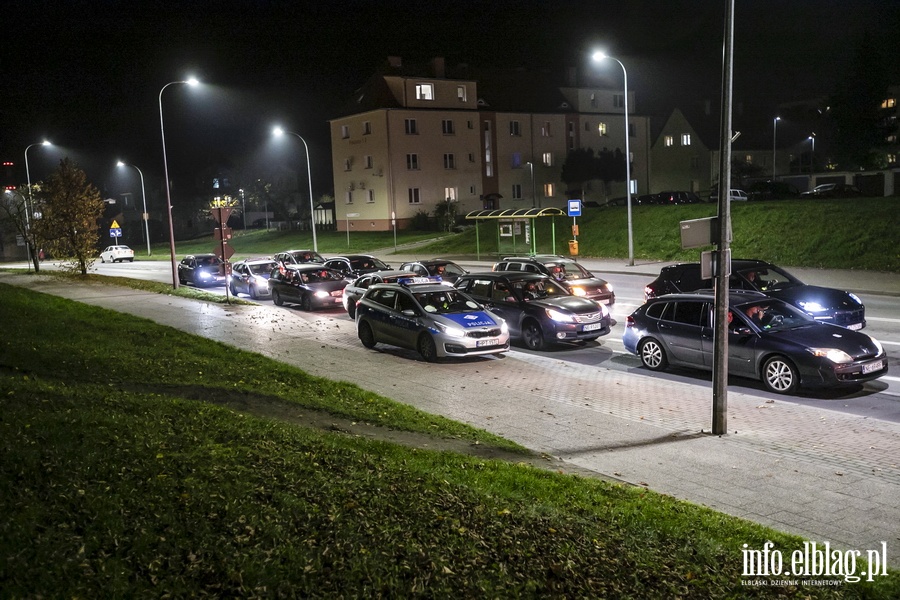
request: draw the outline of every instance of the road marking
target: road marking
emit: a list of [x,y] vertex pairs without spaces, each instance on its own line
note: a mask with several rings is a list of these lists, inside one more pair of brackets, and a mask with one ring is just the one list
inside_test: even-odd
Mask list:
[[877,317],[867,316],[865,321],[876,321],[894,323],[900,323],[900,319],[894,318],[881,317]]
[[896,342],[880,340],[878,341],[883,345],[889,345],[900,346],[900,342]]
[[879,379],[887,381],[898,382],[900,382],[900,377],[884,376],[883,376],[879,378]]

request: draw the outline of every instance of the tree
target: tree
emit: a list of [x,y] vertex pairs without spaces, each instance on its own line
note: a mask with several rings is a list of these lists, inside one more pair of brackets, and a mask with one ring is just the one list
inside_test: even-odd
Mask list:
[[28,201],[24,194],[16,190],[6,190],[3,194],[0,203],[0,225],[13,229],[17,235],[22,237],[28,248],[29,254],[36,273],[40,270],[39,254],[36,250],[37,246],[35,240],[34,231],[30,226],[30,221],[28,205]]
[[598,153],[596,161],[597,166],[596,171],[597,178],[603,182],[605,187],[604,192],[609,196],[609,183],[617,181],[625,181],[626,177],[626,165],[624,153],[618,147],[614,152],[605,148]]
[[455,224],[456,223],[457,209],[456,201],[455,203],[449,198],[438,203],[434,211],[434,216],[438,225],[440,230],[450,232]]
[[67,158],[61,161],[59,166],[35,197],[33,228],[36,239],[41,248],[46,248],[51,255],[61,260],[64,270],[86,274],[96,258],[99,235],[98,224],[104,211],[104,202],[97,188],[87,182],[86,174]]
[[561,179],[567,186],[569,190],[576,191],[574,190],[582,191],[586,182],[596,178],[596,169],[595,158],[593,149],[587,148],[580,148],[569,151],[567,155],[564,163],[561,168]]

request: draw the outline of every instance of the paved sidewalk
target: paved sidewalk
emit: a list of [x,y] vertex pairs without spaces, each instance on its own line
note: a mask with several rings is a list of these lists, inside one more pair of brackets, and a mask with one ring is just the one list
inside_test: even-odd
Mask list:
[[564,353],[529,354],[515,351],[504,358],[441,363],[426,366],[409,353],[388,348],[367,352],[363,363],[352,322],[343,314],[331,312],[332,318],[310,322],[298,311],[287,309],[274,312],[268,307],[216,305],[110,286],[61,284],[52,279],[0,274],[0,281],[139,316],[290,363],[314,375],[344,380],[410,405],[483,428],[586,469],[797,534],[809,540],[864,552],[887,543],[888,562],[900,568],[900,424],[795,404],[788,399],[767,402],[732,390],[728,396],[728,436],[709,435],[711,419],[711,383],[706,390],[635,368],[612,369],[607,366],[623,358],[611,351],[612,339],[592,349],[595,364],[585,365],[558,360]]

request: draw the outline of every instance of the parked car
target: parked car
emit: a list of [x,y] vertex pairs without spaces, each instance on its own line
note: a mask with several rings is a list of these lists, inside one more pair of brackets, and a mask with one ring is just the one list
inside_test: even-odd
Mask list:
[[541,350],[552,344],[563,342],[579,342],[592,341],[610,332],[611,320],[609,312],[604,304],[582,297],[574,296],[557,281],[547,275],[518,271],[503,271],[499,272],[471,273],[461,276],[454,285],[507,322],[512,337],[521,340],[528,349]]
[[[730,201],[748,201],[749,197],[746,191],[739,189],[730,189]],[[710,193],[709,202],[718,202],[718,188],[713,188]]]
[[663,191],[655,195],[651,203],[655,204],[668,205],[693,204],[704,202],[695,192],[679,191]]
[[392,270],[392,267],[386,263],[370,255],[347,255],[328,258],[324,263],[326,267],[339,271],[343,274],[345,278],[352,280],[363,274],[377,271],[388,270]]
[[342,304],[343,289],[348,282],[340,272],[316,263],[294,265],[280,265],[273,269],[268,280],[268,284],[273,302],[277,307],[288,303],[300,305],[301,310],[308,311],[318,308],[336,307]]
[[399,270],[413,273],[417,276],[427,277],[430,276],[439,276],[444,280],[452,283],[460,276],[468,272],[455,263],[449,260],[436,258],[436,259],[408,262],[401,264]]
[[605,280],[597,277],[576,261],[570,258],[558,255],[538,255],[527,257],[505,257],[493,266],[492,271],[521,271],[545,274],[554,278],[566,289],[575,296],[581,296],[604,304],[611,305],[615,303],[615,296],[613,286]]
[[800,197],[800,191],[794,186],[786,182],[770,181],[762,181],[751,184],[747,189],[747,194],[750,201],[782,200],[787,199],[792,199]]
[[356,313],[356,305],[370,286],[379,283],[395,283],[400,279],[409,279],[413,274],[408,271],[391,270],[387,271],[378,271],[366,274],[347,284],[344,290],[342,302],[344,307],[351,319],[355,319]]
[[801,198],[839,198],[862,197],[862,192],[854,186],[846,183],[826,183],[817,186],[811,190],[801,193]]
[[324,263],[325,259],[317,251],[306,249],[301,250],[289,250],[276,253],[273,258],[277,262],[287,265],[291,264],[316,263]]
[[[831,387],[858,384],[881,377],[889,371],[887,357],[881,344],[866,334],[819,322],[786,302],[753,292],[735,293],[729,297],[729,374],[760,380],[772,392],[787,394],[801,387]],[[640,357],[643,367],[657,371],[676,365],[709,370],[713,369],[714,293],[696,292],[689,294],[671,294],[649,300],[627,318],[623,342],[627,351]]]
[[442,357],[494,354],[499,355],[509,349],[509,329],[502,319],[460,291],[436,281],[408,278],[392,284],[376,284],[369,287],[357,306],[357,334],[365,348],[373,348],[378,342],[418,351],[423,359],[430,362]]
[[241,293],[249,295],[251,299],[270,296],[268,281],[272,271],[279,264],[269,257],[262,258],[252,258],[237,262],[232,265],[231,273],[228,277],[228,284],[231,294],[236,297]]
[[134,258],[134,251],[129,247],[125,245],[113,245],[105,248],[100,254],[101,263],[111,262],[113,263],[125,261],[129,262],[133,262]]
[[177,268],[179,282],[183,285],[190,283],[195,286],[210,286],[223,284],[225,280],[224,263],[217,255],[213,254],[186,255],[179,264]]
[[[852,330],[865,328],[865,306],[856,294],[831,288],[807,285],[783,269],[770,263],[758,260],[733,259],[731,265],[732,274],[729,279],[729,288],[733,290],[744,290],[761,292],[767,296],[783,300],[793,305],[819,321],[842,326]],[[645,298],[649,299],[669,293],[686,292],[712,288],[712,280],[701,279],[700,263],[683,263],[662,268],[659,277],[644,287]]]

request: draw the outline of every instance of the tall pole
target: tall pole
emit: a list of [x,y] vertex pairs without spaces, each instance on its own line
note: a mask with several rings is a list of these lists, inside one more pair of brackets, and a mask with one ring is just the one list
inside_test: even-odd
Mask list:
[[27,233],[26,238],[26,251],[29,264],[33,263],[33,255],[31,246],[30,231],[30,223],[29,210],[33,210],[33,196],[28,159],[28,151],[31,147],[41,145],[46,146],[51,145],[49,141],[45,140],[43,142],[35,143],[28,145],[24,152],[28,190],[29,197],[25,207],[25,228]]
[[295,136],[303,143],[305,150],[307,162],[307,166],[309,193],[311,227],[313,243],[313,250],[317,252],[317,241],[315,219],[315,212],[311,178],[311,164],[308,146],[304,138],[294,132],[284,130],[277,126],[272,132],[277,136],[287,134]]
[[781,118],[776,116],[773,120],[773,164],[772,168],[773,176],[773,183],[776,179],[776,153],[777,147],[776,143],[777,127],[777,122],[781,120]]
[[160,125],[164,166],[165,185],[166,193],[169,236],[170,254],[173,288],[178,290],[179,284],[177,273],[174,232],[173,217],[173,209],[171,201],[170,184],[167,165],[166,147],[164,129],[162,97],[163,91],[168,87],[175,84],[181,84],[196,85],[198,82],[194,79],[183,81],[177,81],[171,82],[163,86],[159,94],[159,103]]
[[536,208],[536,192],[534,172],[534,166],[533,162],[529,161],[525,164],[529,165],[531,178],[532,188],[532,208]]
[[119,161],[116,166],[130,166],[138,171],[141,182],[143,206],[143,213],[142,220],[144,221],[144,225],[147,248],[147,255],[151,257],[151,251],[149,233],[148,215],[147,208],[145,190],[143,174],[137,166]]
[[728,333],[730,256],[729,237],[731,219],[730,213],[732,118],[734,0],[728,0],[726,12],[723,60],[723,79],[720,132],[720,150],[718,209],[718,237],[716,241],[718,249],[714,256],[715,266],[714,280],[715,316],[713,366],[713,388],[712,433],[718,435],[727,434]]

